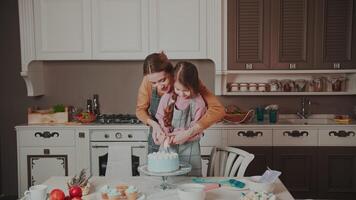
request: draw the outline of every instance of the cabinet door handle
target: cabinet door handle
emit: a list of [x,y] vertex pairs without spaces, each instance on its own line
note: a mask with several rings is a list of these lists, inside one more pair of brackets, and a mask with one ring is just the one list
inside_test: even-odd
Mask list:
[[49,131],[44,131],[43,133],[39,132],[37,132],[33,135],[36,137],[40,136],[38,137],[48,138],[55,137],[53,136],[59,137],[59,133],[58,132],[54,132],[50,133]]
[[242,136],[240,135],[247,137],[257,137],[258,135],[263,136],[263,133],[260,131],[252,132],[254,131],[245,131],[247,132],[243,131],[239,131],[237,134],[238,136]]
[[332,135],[339,137],[346,137],[351,136],[349,135],[355,136],[355,132],[353,131],[348,131],[348,132],[344,130],[341,130],[337,132],[335,131],[331,131],[329,132],[329,136],[333,136]]
[[306,131],[302,131],[295,130],[291,131],[285,131],[283,132],[283,136],[287,136],[286,135],[293,137],[301,137],[305,135],[306,136],[307,136],[310,134]]

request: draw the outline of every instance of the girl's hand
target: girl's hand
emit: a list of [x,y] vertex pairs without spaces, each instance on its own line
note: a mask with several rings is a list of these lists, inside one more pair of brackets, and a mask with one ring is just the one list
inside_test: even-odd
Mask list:
[[174,132],[174,136],[173,143],[176,144],[183,144],[188,141],[191,137],[193,132],[192,129],[187,129],[189,130],[182,130]]

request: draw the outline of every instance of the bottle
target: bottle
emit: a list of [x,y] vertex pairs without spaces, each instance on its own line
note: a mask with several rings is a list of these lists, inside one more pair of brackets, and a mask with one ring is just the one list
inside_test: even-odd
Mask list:
[[89,113],[93,112],[92,101],[91,99],[87,99],[87,106],[86,104],[87,108],[87,112]]
[[94,94],[93,97],[93,112],[96,116],[100,115],[100,107],[99,100],[99,96],[98,94]]

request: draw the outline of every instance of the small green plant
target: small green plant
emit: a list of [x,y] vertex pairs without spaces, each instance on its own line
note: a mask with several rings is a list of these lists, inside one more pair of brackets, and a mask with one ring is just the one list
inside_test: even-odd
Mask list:
[[54,105],[52,108],[54,113],[59,112],[65,112],[65,106],[62,104],[56,104],[58,105]]

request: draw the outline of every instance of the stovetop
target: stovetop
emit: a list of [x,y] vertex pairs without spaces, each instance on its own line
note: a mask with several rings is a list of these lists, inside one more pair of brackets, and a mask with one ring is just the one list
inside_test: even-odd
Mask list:
[[96,122],[102,124],[141,124],[141,121],[133,114],[102,114],[97,116]]

